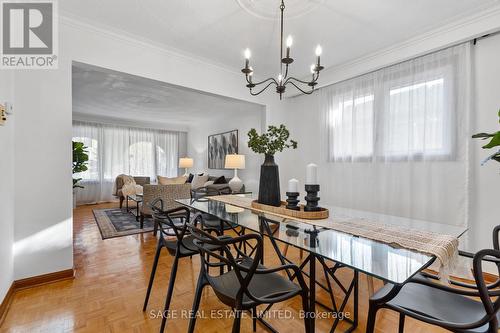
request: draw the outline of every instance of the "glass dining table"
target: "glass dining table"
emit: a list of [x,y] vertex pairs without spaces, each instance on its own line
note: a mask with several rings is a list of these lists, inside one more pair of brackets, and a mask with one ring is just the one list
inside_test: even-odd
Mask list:
[[[235,206],[219,201],[204,198],[203,200],[185,199],[175,201],[193,210],[216,217],[223,223],[230,223],[268,237],[279,259],[282,264],[292,263],[297,264],[309,279],[309,299],[312,319],[320,315],[315,310],[317,304],[329,311],[334,319],[331,332],[337,329],[341,320],[349,322],[349,326],[344,332],[352,332],[358,325],[358,292],[360,272],[395,286],[395,291],[415,275],[430,266],[435,260],[434,256],[356,236],[328,228],[328,222],[323,226],[315,222],[315,225]],[[331,215],[371,218],[390,224],[395,223],[432,232],[460,237],[468,230],[464,227],[460,227],[427,222],[417,223],[413,220],[404,219],[381,215],[375,216],[358,211],[329,207]],[[308,256],[299,262],[292,262],[281,250],[277,243],[284,243],[306,252]],[[331,305],[323,304],[316,299],[316,286],[330,294]],[[318,267],[323,268],[326,282],[321,284],[316,278]],[[352,271],[352,279],[345,283],[345,272],[340,280],[337,274],[342,271]],[[350,299],[352,302],[353,313],[348,317],[343,314]],[[334,295],[334,285],[338,286]],[[342,299],[338,301],[340,292]],[[312,320],[313,330],[314,332],[314,320]]]

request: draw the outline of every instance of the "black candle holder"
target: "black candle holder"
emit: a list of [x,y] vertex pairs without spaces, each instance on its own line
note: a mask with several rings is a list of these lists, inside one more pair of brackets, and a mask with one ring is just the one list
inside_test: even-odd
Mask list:
[[304,230],[305,234],[309,235],[309,237],[305,239],[308,240],[308,243],[306,243],[309,247],[313,248],[317,247],[318,244],[319,246],[319,241],[318,237],[320,230],[317,229],[316,226],[313,226],[313,229],[308,229]]
[[289,197],[286,199],[287,203],[286,208],[292,210],[300,210],[300,207],[298,206],[299,200],[297,199],[300,194],[299,192],[286,192],[286,196]]
[[320,189],[320,185],[307,185],[306,183],[305,188],[307,194],[305,197],[305,199],[307,203],[305,207],[304,206],[304,211],[312,212],[316,211],[320,211],[322,210],[318,205],[318,201],[321,199],[317,195]]

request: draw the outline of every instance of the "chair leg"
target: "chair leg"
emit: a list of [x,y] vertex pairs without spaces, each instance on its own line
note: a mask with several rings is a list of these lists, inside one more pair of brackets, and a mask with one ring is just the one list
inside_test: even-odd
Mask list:
[[171,299],[173,294],[173,292],[176,276],[178,264],[179,259],[177,253],[176,254],[171,271],[168,289],[166,298],[164,310],[162,318],[162,321],[160,329],[160,333],[163,333],[166,325],[166,322],[170,306]]
[[235,317],[233,322],[232,333],[239,333],[240,331],[241,318],[241,314],[242,310],[241,310],[237,308],[234,309],[235,313]]
[[376,314],[378,310],[378,309],[375,304],[370,303],[369,308],[367,322],[366,333],[373,333],[375,328],[375,324]]
[[402,333],[404,332],[405,318],[405,314],[401,313],[400,312],[399,321],[399,326],[398,333]]
[[155,236],[157,235],[158,227],[158,221],[156,219],[152,219],[154,220],[154,226],[153,235]]
[[256,332],[257,326],[257,311],[256,307],[253,307],[252,310],[252,318],[253,328],[253,332]]
[[122,209],[123,205],[124,198],[122,197],[120,197],[119,202],[120,200],[119,206],[120,204],[120,209]]
[[304,313],[304,320],[305,332],[308,333],[313,333],[311,330],[311,321],[309,307],[308,297],[307,292],[305,292],[301,294],[302,302],[302,306]]
[[158,262],[162,247],[160,240],[159,239],[158,243],[152,269],[151,272],[147,291],[143,307],[143,312],[146,311],[153,283],[157,267]]
[[198,279],[197,285],[195,293],[195,297],[193,303],[192,309],[191,316],[188,329],[188,333],[193,333],[194,331],[195,326],[197,317],[197,312],[199,308],[200,303],[203,289],[205,285],[204,279],[201,273]]
[[144,216],[141,212],[140,217],[140,228],[143,229],[144,223]]

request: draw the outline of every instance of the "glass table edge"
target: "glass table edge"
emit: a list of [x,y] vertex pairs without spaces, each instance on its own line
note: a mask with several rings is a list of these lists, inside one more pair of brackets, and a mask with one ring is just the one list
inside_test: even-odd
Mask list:
[[[317,252],[312,251],[306,248],[301,247],[291,242],[287,242],[286,240],[270,236],[265,232],[265,236],[272,238],[280,242],[308,252],[318,257],[331,261],[339,263],[345,267],[355,270],[364,274],[394,285],[403,285],[420,272],[432,265],[432,264],[436,259],[436,257],[432,255],[409,249],[403,249],[406,251],[417,253],[428,258],[426,262],[422,264],[420,268],[410,275],[403,281],[396,281],[392,280],[355,266],[336,260]],[[229,221],[222,217],[215,215],[192,206],[192,202],[188,203],[184,201],[191,200],[193,199],[175,199],[176,202],[184,206],[216,217],[228,223],[236,223],[233,221]],[[329,227],[319,227],[325,229],[359,238],[366,239],[373,242],[379,243],[386,246],[392,247],[388,244],[359,236],[356,236],[348,233],[328,228]],[[272,221],[279,224],[283,222],[277,221]],[[249,208],[241,208],[250,211],[252,211]],[[261,233],[261,231],[251,230],[255,232]],[[462,234],[466,232],[466,229]],[[208,198],[205,202],[209,200]]]

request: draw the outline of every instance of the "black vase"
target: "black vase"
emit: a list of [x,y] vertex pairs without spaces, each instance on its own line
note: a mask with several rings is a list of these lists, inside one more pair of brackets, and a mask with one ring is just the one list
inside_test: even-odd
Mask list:
[[281,204],[280,190],[279,179],[279,170],[277,165],[274,160],[274,155],[267,155],[266,153],[264,162],[261,166],[260,180],[258,201],[259,203],[279,207]]

